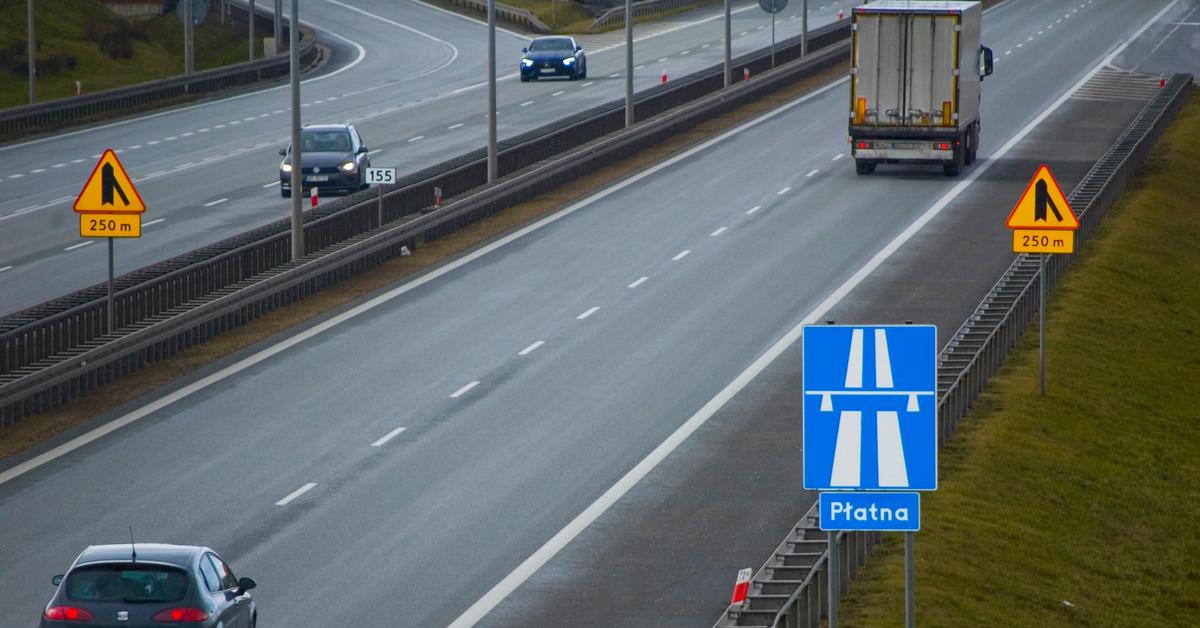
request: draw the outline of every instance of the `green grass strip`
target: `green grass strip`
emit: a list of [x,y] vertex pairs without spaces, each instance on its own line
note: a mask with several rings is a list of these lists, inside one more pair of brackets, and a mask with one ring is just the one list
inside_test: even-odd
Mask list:
[[[1039,396],[1036,322],[942,454],[939,491],[923,496],[923,530],[916,535],[917,624],[923,626],[1200,626],[1200,383],[1200,96],[1194,97],[1162,139],[1151,158],[1052,295],[1047,324],[1047,397]],[[870,560],[840,608],[843,626],[903,626],[903,537],[885,534],[886,543]]]

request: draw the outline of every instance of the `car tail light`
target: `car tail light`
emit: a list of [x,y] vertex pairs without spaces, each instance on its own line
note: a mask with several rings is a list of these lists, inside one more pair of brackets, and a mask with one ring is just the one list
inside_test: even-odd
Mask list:
[[951,150],[951,145],[948,143],[940,143],[938,144],[937,145],[937,149],[942,150]]
[[860,149],[867,149],[871,148],[872,144],[868,142],[861,141],[857,143],[857,148]]
[[93,615],[88,610],[71,606],[56,606],[47,608],[44,614],[44,618],[48,620],[73,621],[87,622],[93,620]]
[[203,610],[195,608],[185,607],[179,607],[161,611],[155,614],[152,619],[159,622],[201,622],[209,620],[208,614]]

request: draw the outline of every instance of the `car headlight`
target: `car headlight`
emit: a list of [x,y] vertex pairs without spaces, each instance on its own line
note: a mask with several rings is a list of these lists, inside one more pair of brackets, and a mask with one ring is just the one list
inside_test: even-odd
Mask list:
[[534,63],[532,59],[524,58],[521,60],[521,64],[525,67],[532,67]]
[[341,164],[339,168],[343,171],[349,172],[355,170],[357,164],[353,161],[348,161]]
[[281,171],[285,173],[289,173],[293,170],[291,164],[285,163],[281,165]]
[[577,60],[573,57],[568,57],[564,59],[562,63],[565,65],[571,65]]

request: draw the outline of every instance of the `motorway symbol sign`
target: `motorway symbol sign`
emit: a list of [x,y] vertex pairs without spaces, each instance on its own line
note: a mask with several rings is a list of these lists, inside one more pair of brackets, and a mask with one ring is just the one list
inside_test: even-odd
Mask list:
[[803,445],[804,489],[814,490],[937,490],[936,327],[929,325],[872,326],[808,325],[803,329]]
[[81,213],[79,216],[81,237],[125,237],[138,238],[141,234],[141,216],[137,214],[117,214]]
[[131,180],[112,149],[107,149],[101,156],[88,180],[75,201],[74,210],[79,213],[132,214],[141,214],[147,209]]
[[920,530],[920,494],[915,492],[857,492],[822,492],[819,497],[820,529],[826,531],[853,530],[916,532]]
[[1009,229],[1033,229],[1076,230],[1079,225],[1078,221],[1059,185],[1046,165],[1040,165],[1025,191],[1009,215],[1006,224]]

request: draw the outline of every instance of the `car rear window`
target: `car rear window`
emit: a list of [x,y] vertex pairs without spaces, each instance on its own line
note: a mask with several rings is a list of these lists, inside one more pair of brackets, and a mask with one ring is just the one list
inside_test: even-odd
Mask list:
[[182,600],[187,590],[187,575],[183,570],[169,566],[140,563],[118,563],[114,564],[86,565],[73,570],[66,579],[66,594],[68,598],[77,601],[134,603],[173,602]]

